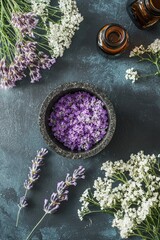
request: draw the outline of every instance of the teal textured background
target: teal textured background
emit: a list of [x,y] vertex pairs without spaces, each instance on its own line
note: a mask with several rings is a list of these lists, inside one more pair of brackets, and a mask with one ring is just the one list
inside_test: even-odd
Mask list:
[[[100,170],[101,165],[104,161],[109,159],[113,161],[122,158],[127,160],[131,152],[136,152],[143,149],[147,153],[160,153],[160,98],[159,77],[155,78],[145,79],[133,85],[124,78],[126,69],[133,66],[142,69],[142,72],[154,72],[152,65],[138,64],[135,59],[129,59],[127,51],[121,58],[113,59],[105,58],[97,52],[96,37],[98,30],[107,23],[115,22],[124,25],[130,34],[130,50],[136,45],[142,44],[147,45],[160,35],[159,25],[148,31],[141,31],[136,28],[130,20],[125,9],[126,1],[116,0],[86,0],[78,0],[78,5],[81,12],[84,17],[84,20],[74,38],[71,47],[50,71],[43,71],[43,78],[39,84],[30,84],[28,79],[19,83],[16,89],[5,91],[0,90],[0,240],[24,240],[26,236],[43,213],[43,199],[48,198],[56,188],[56,183],[64,178],[67,172],[72,172],[76,166],[83,165],[86,169],[86,180],[79,182],[78,186],[71,192],[69,202],[63,205],[61,209],[57,214],[47,217],[33,236],[31,240],[77,240],[81,239],[86,240],[120,240],[119,232],[111,227],[112,219],[109,215],[94,215],[82,222],[80,222],[77,216],[77,209],[80,207],[79,198],[84,190],[88,187],[92,186],[95,178],[103,174]],[[45,97],[57,86],[61,83],[79,81],[91,83],[104,90],[114,105],[117,116],[117,128],[113,139],[107,148],[95,157],[87,160],[68,160],[51,151],[43,168],[40,180],[35,187],[30,193],[30,207],[26,208],[21,214],[19,227],[15,229],[15,221],[18,208],[17,205],[20,196],[24,193],[23,182],[26,178],[28,173],[28,168],[31,163],[31,159],[35,156],[36,150],[42,147],[47,147],[43,140],[39,130],[38,121],[38,115],[40,107]]]

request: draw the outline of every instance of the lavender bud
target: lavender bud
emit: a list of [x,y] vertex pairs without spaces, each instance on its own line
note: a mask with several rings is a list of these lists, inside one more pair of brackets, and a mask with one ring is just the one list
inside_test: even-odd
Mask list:
[[84,169],[81,165],[78,169],[74,170],[73,174],[73,178],[77,180],[80,179],[85,179],[85,174],[84,176],[85,172],[85,167]]
[[12,17],[12,22],[13,26],[17,28],[21,33],[24,38],[27,35],[31,37],[34,37],[33,30],[34,29],[35,29],[38,23],[38,19],[34,16],[36,15],[32,13],[27,13],[23,14],[19,13],[17,14],[13,14]]
[[77,184],[76,180],[72,178],[74,177],[70,176],[70,174],[67,174],[65,181],[67,186],[72,186],[70,185],[74,186],[78,185]]
[[25,196],[24,196],[20,198],[19,207],[21,208],[25,208],[28,204],[26,200]]
[[48,150],[44,148],[40,148],[42,149],[39,151],[37,151],[37,154],[36,159],[39,165],[42,164],[43,164],[43,159],[46,154],[48,154]]
[[44,204],[43,211],[44,209],[45,213],[50,214],[54,213],[58,210],[59,206],[59,203],[52,203],[54,202],[49,203],[47,199],[45,199]]
[[30,182],[30,180],[25,180],[24,183],[24,188],[27,190],[31,190],[29,189],[33,188],[33,182]]
[[39,53],[40,63],[40,67],[43,69],[49,69],[53,66],[52,65],[56,63],[56,59],[54,58],[48,58],[50,57],[42,52]]
[[0,62],[0,75],[4,76],[2,75],[7,74],[8,70],[8,67],[6,66],[6,62],[3,58]]
[[1,78],[0,88],[5,89],[7,89],[15,87],[15,83],[13,81],[6,78]]
[[40,80],[42,76],[41,77],[40,70],[37,66],[36,68],[31,68],[30,75],[31,79],[31,83],[34,83]]

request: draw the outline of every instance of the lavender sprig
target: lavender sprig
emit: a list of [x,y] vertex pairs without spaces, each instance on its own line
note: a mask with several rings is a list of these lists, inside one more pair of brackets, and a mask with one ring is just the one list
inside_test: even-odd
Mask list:
[[64,181],[58,182],[57,185],[57,192],[53,192],[50,198],[50,201],[47,199],[44,200],[44,205],[43,209],[45,213],[35,226],[27,237],[26,240],[29,240],[32,234],[47,215],[48,214],[52,214],[56,212],[59,208],[62,202],[67,201],[68,199],[69,190],[67,189],[71,186],[76,186],[77,184],[77,180],[86,178],[85,177],[85,169],[81,166],[73,172],[72,176],[69,174],[68,173]]
[[7,66],[7,61],[3,59],[1,60],[0,61],[0,76],[1,80],[0,87],[5,88],[10,88],[14,87],[16,82],[22,80],[22,78],[26,76],[25,73],[26,69],[29,69],[30,73],[31,83],[33,83],[39,81],[41,77],[40,70],[43,69],[50,69],[53,64],[55,64],[56,60],[54,58],[50,58],[49,56],[44,53],[40,51],[39,53],[37,50],[37,42],[25,41],[27,42],[20,42],[16,44],[17,52],[15,56],[14,60],[11,65]]
[[29,169],[28,179],[24,181],[24,187],[26,190],[24,196],[20,198],[20,201],[18,205],[19,209],[17,214],[16,227],[18,226],[19,218],[21,210],[27,206],[28,205],[26,197],[29,190],[33,188],[33,184],[39,179],[40,175],[40,168],[43,164],[43,161],[44,157],[48,152],[48,150],[43,148],[41,148],[38,152],[37,150],[37,154],[34,160],[32,160],[32,165]]

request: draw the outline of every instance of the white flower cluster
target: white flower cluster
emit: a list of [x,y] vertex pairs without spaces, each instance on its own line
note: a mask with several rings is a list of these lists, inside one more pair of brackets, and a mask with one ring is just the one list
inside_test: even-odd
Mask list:
[[149,53],[156,54],[160,52],[160,39],[155,39],[154,42],[147,46],[149,47],[145,48],[143,45],[137,46],[130,52],[130,57],[134,57],[144,55],[142,54]]
[[80,220],[82,221],[85,214],[86,215],[89,211],[89,207],[88,209],[89,203],[88,199],[90,198],[89,192],[90,190],[89,188],[85,190],[80,199],[80,201],[82,204],[81,210],[78,210],[78,215]]
[[51,22],[49,27],[48,34],[48,39],[49,45],[52,50],[52,57],[62,57],[65,49],[70,47],[71,41],[75,33],[75,31],[79,29],[79,24],[82,22],[83,18],[79,12],[77,5],[75,0],[59,0],[59,7],[61,12],[63,16],[61,18],[60,22],[55,24]]
[[146,51],[151,53],[156,54],[160,52],[160,39],[156,39],[154,42],[149,45]]
[[[94,191],[93,198],[95,202],[99,203],[100,207],[100,211],[105,211],[110,210],[114,215],[114,219],[112,225],[113,227],[117,227],[120,231],[121,238],[127,238],[131,235],[134,234],[141,224],[145,221],[148,216],[151,218],[152,210],[155,209],[160,208],[160,178],[158,175],[160,172],[159,166],[157,163],[157,159],[155,155],[145,155],[142,151],[137,154],[132,154],[128,162],[126,164],[123,160],[117,161],[113,163],[109,161],[103,164],[101,169],[105,171],[105,179],[99,178],[94,182]],[[90,207],[90,203],[88,193],[88,189],[82,196],[81,200],[82,204],[82,209],[78,210],[78,214],[81,220],[83,220],[83,217],[87,214],[91,213]]]
[[135,84],[135,80],[136,82],[139,78],[139,76],[138,71],[134,70],[134,68],[131,68],[126,70],[126,75],[125,76],[126,80],[131,80],[133,84],[134,82]]
[[133,84],[135,81],[143,77],[156,76],[160,76],[160,39],[155,39],[154,42],[153,42],[145,48],[143,45],[137,46],[130,52],[130,56],[128,57],[137,57],[141,60],[139,61],[143,61],[147,62],[147,61],[151,63],[157,68],[157,72],[156,72],[152,74],[148,74],[144,76],[140,76],[136,70],[133,69],[135,68],[131,68],[126,71],[126,75],[125,76],[126,80],[131,80]]
[[138,46],[140,47],[136,46],[130,53],[130,56],[128,57],[133,57],[137,56],[142,55],[145,53],[145,49],[143,45]]
[[30,0],[31,2],[32,10],[36,15],[43,16],[45,14],[46,14],[47,9],[46,11],[46,9],[49,4],[50,6],[50,0]]

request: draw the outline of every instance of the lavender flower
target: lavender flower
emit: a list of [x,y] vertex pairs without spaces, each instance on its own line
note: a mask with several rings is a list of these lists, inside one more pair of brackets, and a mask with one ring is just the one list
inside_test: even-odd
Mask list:
[[18,206],[19,208],[19,210],[17,216],[16,226],[18,226],[19,216],[22,208],[25,208],[28,204],[26,199],[28,191],[33,188],[33,184],[39,179],[40,175],[40,168],[43,164],[43,161],[44,157],[48,152],[48,150],[43,148],[41,148],[38,152],[37,150],[37,154],[34,160],[32,160],[32,165],[29,169],[28,179],[24,181],[24,188],[26,189],[25,194],[24,196],[20,198],[20,202]]
[[57,192],[53,192],[50,198],[50,201],[46,199],[44,201],[44,205],[43,209],[45,213],[38,223],[35,226],[30,233],[26,239],[26,240],[30,239],[31,235],[43,220],[45,218],[47,214],[52,214],[56,212],[59,208],[61,203],[68,200],[68,196],[69,192],[68,190],[69,186],[73,185],[76,186],[77,184],[77,180],[86,178],[85,177],[85,170],[81,165],[78,169],[74,170],[73,175],[67,174],[65,181],[60,181],[62,182],[57,183]]
[[35,29],[38,23],[38,18],[37,20],[36,15],[30,12],[29,13],[25,13],[23,14],[19,13],[13,14],[12,19],[13,20],[11,20],[14,27],[18,29],[21,33],[24,38],[27,35],[31,37],[34,37],[33,30],[34,29]]
[[40,66],[42,69],[50,69],[51,68],[53,64],[55,64],[56,61],[55,58],[48,58],[50,57],[42,52],[39,52]]
[[74,170],[73,175],[74,176],[70,176],[70,174],[67,174],[66,179],[65,181],[66,185],[70,186],[71,185],[76,186],[77,184],[77,180],[80,179],[84,179],[85,177],[84,173],[85,175],[85,170],[81,165],[78,169]]
[[[0,33],[1,31],[1,42],[0,61],[6,61],[6,66],[5,73],[0,71],[0,87],[4,89],[12,88],[16,86],[16,82],[23,79],[26,75],[28,69],[31,79],[31,83],[37,82],[42,77],[40,70],[43,69],[50,69],[55,62],[55,58],[63,55],[65,49],[69,48],[73,37],[75,33],[75,31],[79,29],[79,25],[83,18],[80,14],[75,0],[58,0],[56,4],[53,5],[51,0],[29,0],[21,1],[16,0],[12,1],[3,1],[5,2],[2,7],[1,16]],[[24,46],[27,41],[33,42],[35,39],[36,45],[35,49],[30,49],[28,53],[27,49]],[[16,45],[21,40],[20,47],[21,51],[20,52]],[[45,53],[39,54],[38,51],[42,50],[44,49]]]
[[42,77],[40,73],[40,68],[35,65],[34,66],[32,64],[32,66],[30,69],[31,84],[32,83],[38,82],[41,78]]
[[55,138],[61,142],[67,147],[72,150],[78,150],[78,151],[91,149],[92,147],[104,137],[107,131],[109,123],[108,120],[108,113],[104,106],[103,102],[94,96],[89,93],[85,92],[76,92],[71,94],[67,94],[58,100],[58,102],[54,105],[53,110],[50,116],[49,121],[49,126],[51,126],[52,131]]
[[47,55],[42,52],[37,52],[37,43],[28,41],[27,42],[23,42],[19,43],[16,45],[17,49],[17,52],[15,56],[14,61],[10,66],[6,66],[6,62],[3,58],[0,62],[0,70],[1,84],[1,88],[11,88],[15,86],[15,83],[25,77],[25,73],[24,72],[28,67],[30,71],[31,83],[33,83],[37,81],[41,78],[40,70],[43,69],[50,69],[53,64],[55,63],[55,59],[51,58]]
[[2,88],[6,89],[14,87],[15,85],[14,81],[13,81],[8,77],[9,73],[9,69],[6,65],[6,62],[3,58],[0,62],[0,71],[1,85],[0,83],[1,87]]
[[24,207],[28,206],[28,204],[26,200],[26,197],[24,196],[20,198],[20,199],[19,207],[22,208],[26,208]]

